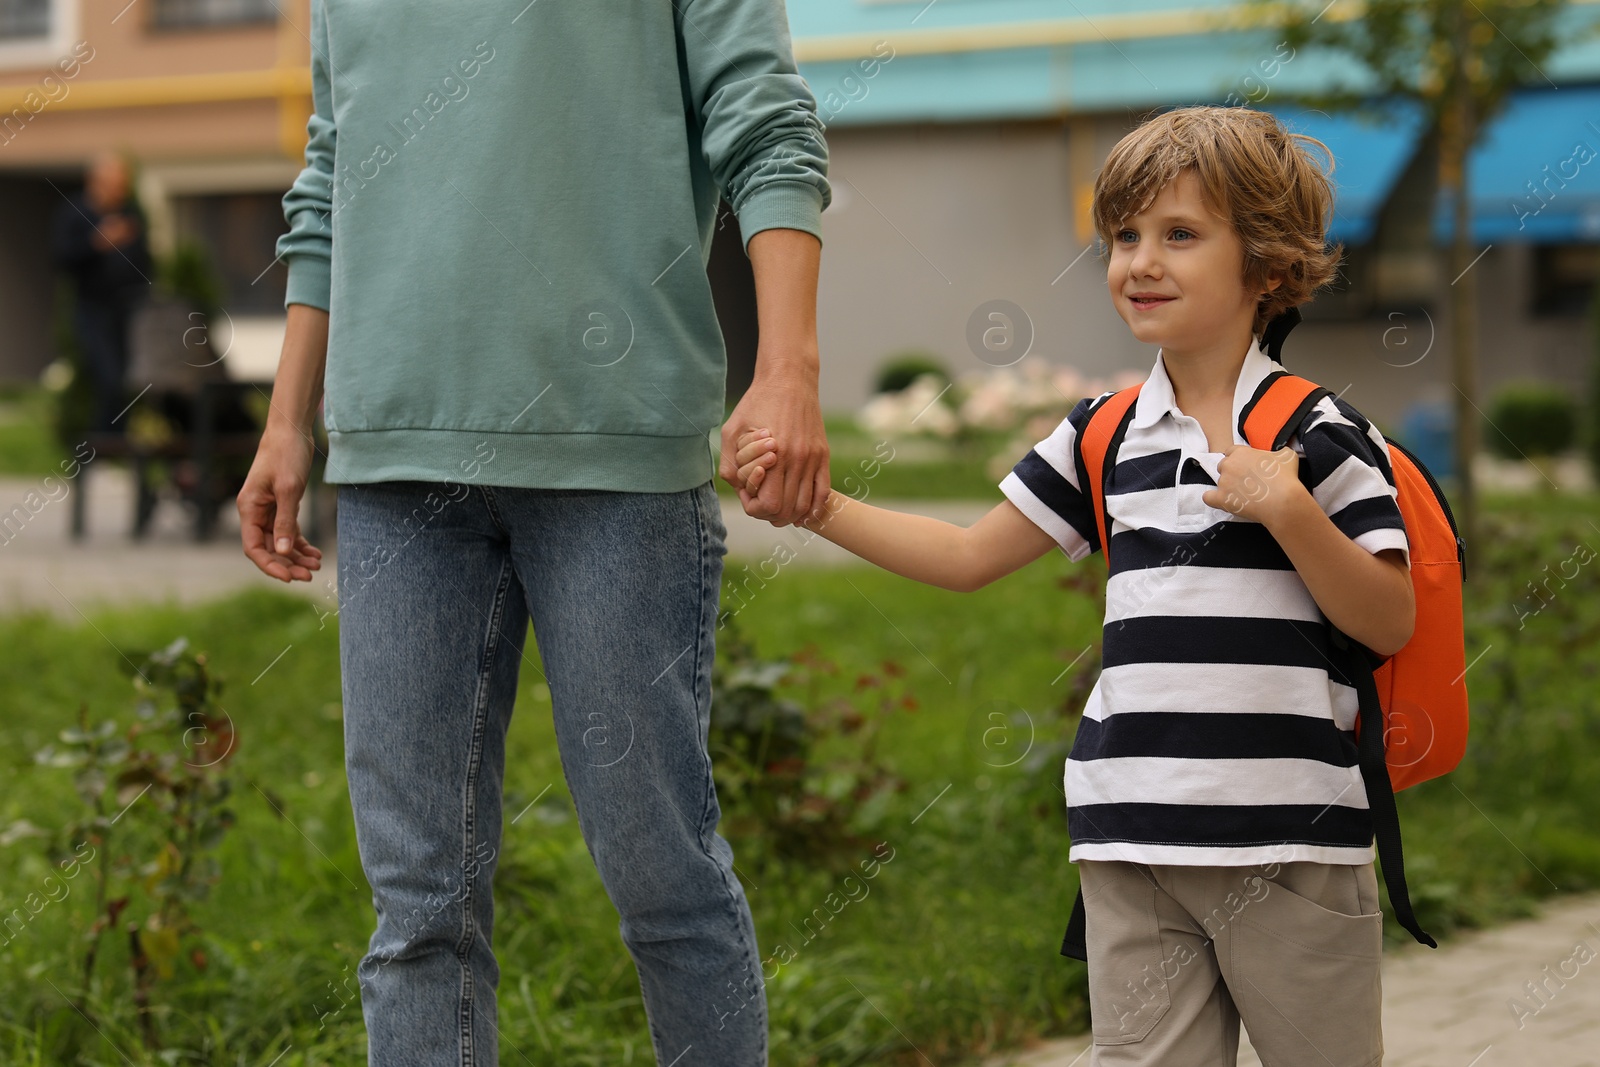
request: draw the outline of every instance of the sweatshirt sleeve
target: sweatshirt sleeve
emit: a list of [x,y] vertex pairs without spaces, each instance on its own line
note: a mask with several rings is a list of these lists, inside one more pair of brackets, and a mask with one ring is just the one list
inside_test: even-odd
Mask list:
[[290,231],[278,238],[276,254],[286,259],[289,270],[285,305],[300,303],[327,310],[330,300],[334,200],[334,164],[336,133],[329,75],[328,40],[324,0],[312,0],[311,66],[314,110],[307,123],[308,141],[305,153],[306,165],[282,200],[283,210]]
[[826,146],[813,95],[795,66],[783,0],[677,0],[686,74],[701,130],[703,150],[715,183],[738,217],[744,242],[764,229],[788,228],[806,231],[821,239],[820,214],[830,201]]

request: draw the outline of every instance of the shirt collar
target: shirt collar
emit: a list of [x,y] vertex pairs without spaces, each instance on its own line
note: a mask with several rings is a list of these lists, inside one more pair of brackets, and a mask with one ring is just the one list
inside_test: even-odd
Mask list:
[[[1129,428],[1147,428],[1154,425],[1166,414],[1183,414],[1176,404],[1172,384],[1166,371],[1162,355],[1159,351],[1154,366],[1138,395]],[[1232,406],[1231,427],[1236,443],[1244,443],[1238,424],[1241,411],[1254,395],[1262,380],[1282,368],[1259,348],[1257,339],[1253,337],[1248,346],[1235,387]]]

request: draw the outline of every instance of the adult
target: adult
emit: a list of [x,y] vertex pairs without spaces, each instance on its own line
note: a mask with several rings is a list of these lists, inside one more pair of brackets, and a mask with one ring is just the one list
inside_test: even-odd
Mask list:
[[144,219],[131,195],[130,167],[117,152],[105,151],[95,156],[88,168],[83,191],[68,197],[56,213],[52,237],[52,259],[71,278],[75,294],[72,322],[93,395],[90,428],[93,432],[114,433],[126,400],[124,386],[128,363],[130,321],[141,300],[148,294],[153,272]]
[[765,504],[795,520],[827,497],[827,451],[816,393],[815,293],[827,159],[813,97],[794,67],[782,0],[683,0],[374,5],[312,0],[312,113],[305,168],[285,197],[288,324],[267,429],[238,503],[245,554],[273,578],[310,581],[321,560],[295,522],[312,455],[311,427],[320,400],[328,433],[327,480],[339,485],[339,621],[347,770],[361,859],[373,891],[378,923],[358,972],[372,1064],[497,1063],[491,882],[501,844],[503,747],[530,617],[552,697],[556,737],[580,825],[637,967],[659,1063],[749,1066],[766,1062],[766,1011],[754,928],[719,822],[706,739],[724,537],[710,434],[723,421],[725,356],[705,271],[720,193],[736,212],[755,277],[760,337],[754,382],[731,415],[722,451],[739,425],[770,427],[795,443]]

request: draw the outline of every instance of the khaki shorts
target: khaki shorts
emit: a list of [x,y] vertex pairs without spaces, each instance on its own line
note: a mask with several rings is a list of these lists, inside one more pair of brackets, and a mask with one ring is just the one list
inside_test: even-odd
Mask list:
[[1265,1067],[1368,1067],[1382,1062],[1380,961],[1382,924],[1374,866],[1292,862],[1251,867],[1200,867],[1085,860],[1078,864],[1084,895],[1094,1049],[1091,1066],[1202,1067],[1236,1064],[1241,1019]]

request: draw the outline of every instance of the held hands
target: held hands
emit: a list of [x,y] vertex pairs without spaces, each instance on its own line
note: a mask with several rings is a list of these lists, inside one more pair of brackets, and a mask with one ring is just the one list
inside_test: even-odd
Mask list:
[[1247,445],[1234,444],[1225,453],[1219,464],[1217,485],[1203,494],[1202,501],[1208,505],[1269,527],[1276,525],[1296,507],[1304,503],[1310,496],[1298,477],[1298,455],[1291,446],[1272,452],[1255,449]]
[[758,370],[756,378],[722,428],[719,475],[736,489],[746,489],[739,478],[735,456],[738,435],[759,426],[770,429],[778,456],[757,489],[751,489],[744,505],[748,514],[780,526],[794,524],[818,513],[829,487],[829,450],[816,392],[815,377],[780,369],[764,375]]
[[776,442],[769,429],[748,429],[738,436],[735,458],[742,500],[756,495],[768,469],[777,463]]
[[763,507],[758,499],[760,486],[764,482],[767,471],[777,464],[776,443],[769,429],[747,429],[738,436],[734,463],[737,471],[734,482],[742,505],[747,513],[753,517],[773,520],[774,514]]
[[[753,517],[767,519],[777,525],[784,525],[774,520],[774,514],[759,501],[759,491],[769,472],[778,462],[778,443],[768,428],[746,429],[736,438],[737,449],[734,459],[739,496],[747,514]],[[796,525],[805,525],[822,517],[826,512],[831,489],[825,491],[808,513],[797,520]]]

